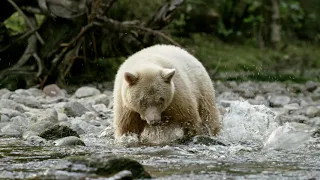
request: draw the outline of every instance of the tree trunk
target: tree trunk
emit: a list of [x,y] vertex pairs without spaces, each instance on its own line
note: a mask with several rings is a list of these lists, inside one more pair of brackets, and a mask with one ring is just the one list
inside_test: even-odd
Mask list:
[[270,0],[271,2],[271,15],[270,32],[270,41],[272,45],[273,48],[279,48],[279,45],[281,41],[281,31],[280,16],[279,5],[279,1],[277,0]]

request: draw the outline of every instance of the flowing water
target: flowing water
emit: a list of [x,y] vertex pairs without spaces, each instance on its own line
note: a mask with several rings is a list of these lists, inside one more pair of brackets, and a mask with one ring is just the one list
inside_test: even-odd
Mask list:
[[52,147],[34,146],[18,138],[0,138],[0,179],[38,179],[42,175],[48,175],[54,179],[79,179],[87,176],[88,168],[83,165],[72,165],[62,157],[89,154],[94,155],[111,154],[122,155],[139,161],[154,178],[161,179],[282,179],[320,179],[320,140],[311,136],[315,129],[296,123],[291,123],[280,125],[276,122],[276,113],[263,106],[256,106],[250,105],[246,102],[232,102],[223,118],[223,130],[216,139],[221,142],[227,145],[204,145],[192,143],[185,145],[167,145],[128,147],[115,145],[110,135],[89,134],[81,137],[87,146]]

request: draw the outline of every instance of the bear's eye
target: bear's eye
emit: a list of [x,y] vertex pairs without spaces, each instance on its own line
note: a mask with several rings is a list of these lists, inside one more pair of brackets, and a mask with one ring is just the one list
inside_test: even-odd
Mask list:
[[160,102],[164,102],[166,100],[162,97],[160,97],[159,100]]

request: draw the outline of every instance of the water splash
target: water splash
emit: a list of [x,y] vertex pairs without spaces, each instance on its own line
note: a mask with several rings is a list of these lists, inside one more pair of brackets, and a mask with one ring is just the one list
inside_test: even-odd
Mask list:
[[267,136],[279,125],[275,120],[276,114],[264,105],[251,105],[246,101],[231,101],[226,113],[224,116],[222,124],[222,130],[218,137],[221,140],[229,144],[255,144],[257,143],[262,145]]
[[316,129],[304,124],[300,123],[290,122],[292,123],[286,123],[283,125],[277,128],[273,131],[265,142],[264,145],[265,148],[270,150],[271,149],[279,150],[282,149],[292,149],[301,147],[306,142],[311,139],[312,134]]

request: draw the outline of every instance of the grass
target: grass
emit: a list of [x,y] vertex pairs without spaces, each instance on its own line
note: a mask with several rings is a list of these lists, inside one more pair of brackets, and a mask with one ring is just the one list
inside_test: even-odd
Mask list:
[[251,80],[274,81],[286,81],[303,82],[309,80],[319,81],[320,67],[320,47],[311,43],[301,42],[297,42],[288,45],[288,47],[283,51],[277,51],[270,49],[266,49],[262,50],[251,43],[241,44],[235,43],[229,44],[216,39],[213,35],[195,34],[188,38],[174,38],[192,53],[209,69],[215,69],[220,60],[219,71],[220,78],[238,80]]

